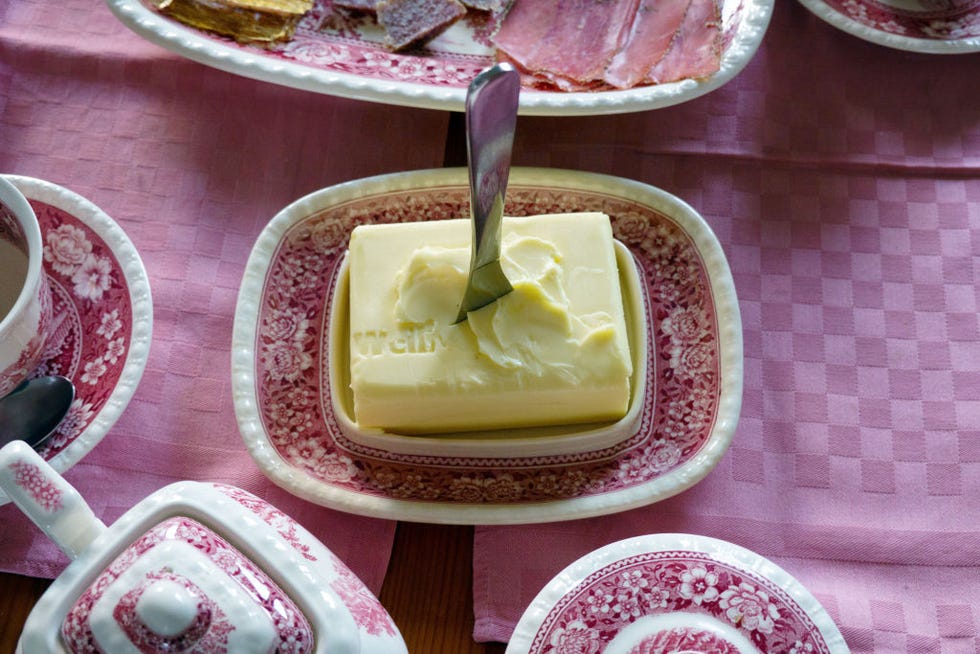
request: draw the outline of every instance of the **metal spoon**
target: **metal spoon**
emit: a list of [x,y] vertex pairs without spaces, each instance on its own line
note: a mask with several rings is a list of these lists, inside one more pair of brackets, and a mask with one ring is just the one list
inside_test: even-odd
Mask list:
[[510,166],[512,145],[516,124],[520,86],[520,75],[510,64],[500,63],[482,72],[469,85],[466,101],[466,134],[469,170],[470,198],[473,229],[473,239],[469,277],[456,322],[465,321],[468,312],[485,306],[513,290],[499,264],[503,206]]
[[35,449],[44,443],[65,417],[74,399],[75,391],[73,383],[67,378],[59,376],[48,376],[24,381],[8,394],[0,399],[0,447],[14,440],[23,440]]

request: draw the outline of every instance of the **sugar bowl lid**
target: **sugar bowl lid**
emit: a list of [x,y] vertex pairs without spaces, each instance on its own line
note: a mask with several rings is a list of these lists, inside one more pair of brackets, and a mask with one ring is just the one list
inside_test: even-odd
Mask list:
[[130,644],[143,652],[205,651],[216,652],[266,653],[272,651],[304,654],[313,651],[314,635],[308,620],[292,600],[268,575],[212,530],[193,519],[177,515],[156,524],[121,553],[77,599],[60,625],[63,641],[70,652],[88,652],[91,643],[97,643],[103,651],[124,652]]
[[19,643],[21,652],[141,652],[267,653],[400,654],[407,651],[401,635],[382,605],[338,557],[286,514],[242,489],[222,484],[186,481],[172,484],[148,496],[107,528],[94,514],[78,493],[26,444],[15,442],[0,449],[0,487],[73,561],[45,592],[28,617]]

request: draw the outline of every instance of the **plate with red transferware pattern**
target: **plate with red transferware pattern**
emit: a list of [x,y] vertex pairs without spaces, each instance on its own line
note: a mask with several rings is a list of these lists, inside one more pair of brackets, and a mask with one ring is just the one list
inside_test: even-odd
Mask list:
[[980,0],[799,0],[816,15],[837,28],[870,42],[902,50],[936,54],[972,53],[980,51]]
[[656,654],[672,652],[711,652],[719,654],[847,654],[849,650],[837,626],[812,594],[786,571],[757,554],[727,541],[689,534],[655,534],[626,539],[601,547],[567,566],[542,589],[523,614],[509,642],[507,653],[538,654],[567,654],[589,652],[609,654]]
[[[30,376],[63,375],[75,382],[76,394],[67,416],[38,452],[60,473],[69,469],[102,440],[131,400],[147,362],[152,330],[152,304],[148,277],[137,250],[120,226],[90,201],[65,188],[43,180],[14,175],[4,175],[25,195],[40,221],[44,251],[43,266],[51,292],[54,325],[40,363]],[[0,490],[0,505],[9,500]]]
[[287,490],[314,503],[362,515],[432,523],[507,524],[564,520],[620,511],[665,499],[697,483],[715,466],[730,444],[740,412],[742,388],[742,335],[737,299],[726,257],[709,226],[689,205],[660,189],[622,178],[581,172],[520,167],[512,171],[505,205],[509,216],[575,211],[603,211],[611,217],[615,237],[633,252],[645,287],[648,348],[647,395],[634,433],[612,446],[565,454],[542,455],[516,448],[512,454],[483,457],[391,451],[367,446],[345,437],[331,403],[328,321],[333,290],[352,228],[366,223],[457,218],[469,214],[469,192],[465,167],[384,175],[330,187],[301,198],[278,213],[258,237],[249,258],[238,297],[232,343],[233,396],[240,431],[251,456],[270,479]]
[[[289,41],[268,46],[245,44],[184,25],[154,9],[150,0],[105,0],[120,21],[143,38],[199,63],[243,76],[310,91],[356,99],[421,108],[464,111],[466,87],[477,73],[495,63],[496,54],[491,39],[500,21],[500,10],[494,13],[472,11],[420,50],[393,53],[383,46],[383,32],[371,16],[342,13],[332,7],[332,0],[315,0],[313,8],[303,17]],[[721,23],[718,44],[722,51],[717,71],[702,78],[636,86],[622,90],[611,89],[566,91],[526,87],[521,94],[519,112],[524,115],[587,115],[635,112],[671,106],[703,95],[729,82],[745,67],[757,50],[770,21],[775,0],[720,0]]]

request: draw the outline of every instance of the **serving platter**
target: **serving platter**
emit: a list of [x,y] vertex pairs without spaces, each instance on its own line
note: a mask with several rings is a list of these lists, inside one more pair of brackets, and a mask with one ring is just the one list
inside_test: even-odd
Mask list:
[[538,456],[517,450],[510,455],[487,458],[409,454],[366,447],[345,437],[332,408],[328,356],[330,302],[351,229],[361,223],[455,218],[468,215],[467,170],[458,167],[387,175],[332,186],[301,198],[278,213],[258,237],[246,266],[236,306],[232,348],[233,398],[241,434],[252,457],[271,481],[314,503],[362,515],[437,523],[496,524],[555,521],[614,512],[664,499],[697,483],[715,466],[730,444],[741,406],[742,378],[741,324],[733,282],[724,253],[707,223],[685,202],[657,188],[616,177],[571,171],[517,167],[512,172],[505,205],[508,215],[533,215],[563,211],[603,211],[612,216],[614,235],[634,252],[646,289],[653,392],[644,407],[636,434],[613,447],[564,455]]
[[799,0],[802,4],[823,20],[852,35],[877,44],[901,50],[935,54],[960,54],[980,51],[980,0]]
[[[422,108],[464,111],[466,87],[475,75],[495,61],[489,38],[494,29],[494,17],[466,17],[418,52],[392,53],[382,46],[382,32],[372,19],[343,16],[332,10],[331,0],[316,0],[313,9],[304,16],[290,42],[267,47],[246,45],[187,26],[157,12],[147,0],[105,0],[122,23],[146,39],[194,61],[243,76],[310,91],[363,100]],[[703,80],[687,80],[624,90],[569,92],[526,89],[521,94],[519,112],[525,115],[584,115],[634,112],[670,106],[704,95],[728,82],[744,68],[759,47],[772,15],[774,0],[722,0],[724,51],[719,71]]]
[[[46,343],[42,360],[30,376],[63,375],[75,382],[76,396],[66,417],[39,452],[57,472],[64,472],[74,465],[103,439],[130,401],[143,374],[151,340],[153,317],[149,281],[139,253],[120,225],[89,200],[65,188],[44,180],[14,175],[4,175],[27,198],[39,219],[44,247],[43,267],[51,290],[54,328]],[[0,505],[9,500],[0,490]]]
[[729,654],[804,652],[811,654],[845,654],[850,651],[836,625],[814,596],[785,570],[756,553],[727,541],[690,534],[653,534],[622,540],[595,550],[566,567],[542,589],[522,615],[509,642],[507,652],[527,654],[568,654],[585,651],[602,651],[608,654],[635,654],[639,652],[715,652]]

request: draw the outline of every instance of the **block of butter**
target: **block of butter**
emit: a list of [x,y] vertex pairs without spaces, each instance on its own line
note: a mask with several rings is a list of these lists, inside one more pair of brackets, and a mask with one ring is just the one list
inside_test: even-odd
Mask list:
[[409,434],[457,432],[617,420],[626,413],[629,403],[632,366],[612,233],[608,216],[599,212],[504,218],[501,263],[514,291],[453,325],[469,271],[471,225],[468,219],[358,226],[351,234],[349,249],[349,356],[354,418],[359,427]]

